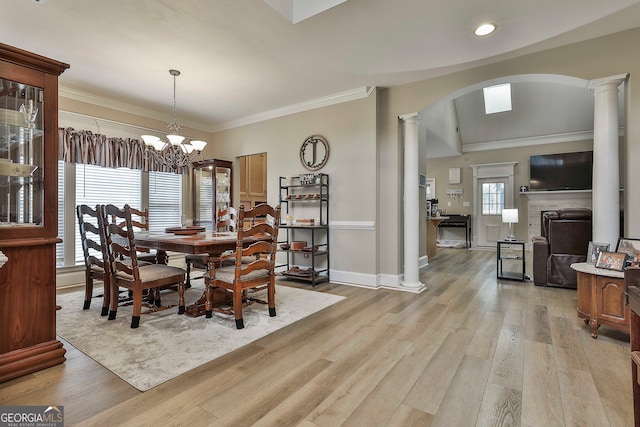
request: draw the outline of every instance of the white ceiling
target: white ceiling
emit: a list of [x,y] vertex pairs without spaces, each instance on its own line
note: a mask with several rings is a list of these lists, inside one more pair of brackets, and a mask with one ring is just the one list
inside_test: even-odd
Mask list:
[[[165,120],[170,119],[173,85],[168,70],[174,67],[183,73],[177,80],[178,121],[203,130],[215,130],[235,121],[262,113],[364,87],[388,87],[640,26],[640,0],[349,0],[294,25],[262,0],[5,0],[0,7],[3,17],[0,34],[2,42],[68,63],[72,66],[60,78],[62,88],[133,104],[147,109],[149,117]],[[485,38],[473,36],[474,27],[485,21],[496,23],[498,31]]]

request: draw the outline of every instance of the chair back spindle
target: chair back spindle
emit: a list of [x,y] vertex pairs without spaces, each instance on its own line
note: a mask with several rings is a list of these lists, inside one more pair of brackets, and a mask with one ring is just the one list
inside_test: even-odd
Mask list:
[[102,218],[99,205],[94,208],[84,204],[76,206],[76,211],[82,247],[85,270],[85,296],[83,309],[89,309],[92,297],[94,280],[98,280],[103,281],[104,286],[103,299],[103,305],[101,313],[104,316],[108,314],[109,297],[109,276],[110,272],[108,255],[102,222]]

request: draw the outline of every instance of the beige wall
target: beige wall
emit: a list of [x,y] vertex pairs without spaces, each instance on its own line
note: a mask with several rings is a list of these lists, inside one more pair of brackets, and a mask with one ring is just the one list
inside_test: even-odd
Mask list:
[[[440,208],[445,210],[449,213],[462,214],[472,214],[474,205],[473,194],[473,172],[470,165],[494,163],[505,161],[516,161],[514,182],[516,193],[514,200],[514,207],[519,209],[520,215],[520,221],[515,227],[515,233],[518,238],[526,240],[528,235],[527,212],[527,205],[528,199],[524,196],[519,194],[519,187],[523,185],[529,186],[529,159],[531,155],[567,152],[588,151],[593,150],[593,142],[589,140],[554,144],[549,144],[466,153],[460,156],[432,159],[426,161],[427,175],[436,179],[436,190]],[[461,167],[462,180],[460,185],[448,185],[448,168]],[[461,199],[449,198],[446,193],[448,188],[462,188],[465,196]],[[471,202],[469,207],[463,206],[463,202]],[[446,205],[451,201],[451,206]]]
[[[237,156],[267,152],[267,163],[268,203],[273,204],[279,203],[279,177],[296,175],[308,172],[302,165],[299,159],[300,146],[307,137],[314,134],[320,134],[328,140],[330,147],[329,160],[320,172],[327,173],[330,179],[330,209],[329,216],[331,224],[330,244],[332,279],[348,281],[355,275],[361,280],[373,280],[377,271],[376,261],[377,245],[375,229],[378,191],[376,184],[377,176],[376,163],[376,91],[367,98],[313,110],[216,133],[206,148],[205,157],[234,160],[234,172],[239,171]],[[317,212],[300,213],[299,203],[293,216],[316,218]],[[239,197],[238,180],[234,180],[234,201]]]
[[[338,273],[332,277],[363,284],[398,279],[402,273],[402,140],[399,115],[421,111],[449,94],[478,83],[505,76],[524,74],[557,74],[578,77],[586,80],[626,73],[631,75],[628,86],[627,150],[621,160],[629,171],[625,179],[627,218],[640,214],[640,192],[634,190],[640,180],[640,168],[632,167],[640,155],[640,85],[634,84],[634,76],[640,75],[640,57],[636,54],[640,39],[640,28],[601,38],[397,87],[377,90],[368,98],[279,118],[201,137],[210,141],[204,157],[234,160],[237,156],[264,152],[268,154],[268,196],[270,204],[278,201],[278,176],[296,175],[304,171],[298,160],[300,145],[307,136],[318,133],[325,136],[331,145],[331,155],[327,165],[322,171],[331,175],[331,221],[342,221],[331,230],[331,268]],[[162,130],[162,123],[61,99],[60,108]],[[462,167],[466,198],[470,197],[470,170],[465,166],[470,163],[495,162],[495,152],[465,154],[460,158],[441,159],[437,166],[448,170],[449,165]],[[506,159],[501,150],[501,161],[518,160],[516,185],[528,181],[526,167],[529,149],[504,151],[514,159]],[[640,237],[640,223],[627,221],[627,236]],[[434,170],[439,193],[447,188],[440,172]],[[421,161],[421,173],[427,173],[427,161]],[[372,221],[376,230],[360,230]],[[557,151],[570,151],[566,145]],[[524,232],[521,223],[516,231]],[[237,201],[237,186],[233,195]],[[200,136],[196,130],[191,136]]]

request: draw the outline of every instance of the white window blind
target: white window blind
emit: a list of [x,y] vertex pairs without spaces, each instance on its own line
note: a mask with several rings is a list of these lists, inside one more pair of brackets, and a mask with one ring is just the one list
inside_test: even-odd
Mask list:
[[[61,238],[64,236],[64,220],[65,216],[64,205],[64,161],[58,161],[58,237]],[[61,267],[64,263],[64,241],[57,244],[56,247],[56,265]]]
[[182,225],[182,175],[164,172],[149,172],[149,231],[152,233],[162,233],[168,227],[174,227]]
[[[85,204],[94,208],[98,204],[113,204],[121,208],[126,204],[136,208],[141,208],[141,171],[123,168],[116,169],[99,167],[100,166],[77,164],[76,169],[76,205]],[[83,256],[80,236],[76,217],[75,237],[75,264],[83,264]]]
[[213,209],[214,204],[213,199],[213,181],[212,172],[208,170],[202,170],[199,176],[199,211],[200,225],[204,226],[210,231],[214,230],[214,225],[215,221]]

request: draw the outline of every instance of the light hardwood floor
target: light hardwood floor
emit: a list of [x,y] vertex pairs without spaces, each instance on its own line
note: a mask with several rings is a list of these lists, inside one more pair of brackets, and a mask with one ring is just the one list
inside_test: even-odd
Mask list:
[[129,426],[157,425],[222,426],[258,425],[263,426],[624,426],[633,425],[629,335],[602,326],[598,340],[591,339],[589,328],[576,314],[576,291],[540,287],[527,283],[496,280],[495,252],[438,248],[438,254],[420,277],[429,289],[419,295],[389,290],[371,290],[332,284],[318,285],[315,290],[347,296],[342,302],[142,394],[66,342],[68,362],[0,385],[0,405],[64,405],[66,425]]

